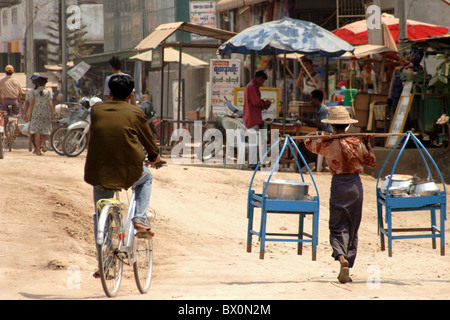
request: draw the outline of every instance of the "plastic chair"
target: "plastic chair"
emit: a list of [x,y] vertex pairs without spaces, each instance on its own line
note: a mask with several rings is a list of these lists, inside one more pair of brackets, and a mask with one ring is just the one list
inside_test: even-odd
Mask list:
[[[222,125],[225,130],[227,130],[227,137],[230,135],[233,135],[234,139],[232,145],[229,138],[227,138],[226,145],[226,160],[230,155],[234,154],[234,148],[237,148],[238,167],[242,170],[245,166],[245,156],[248,151],[249,153],[251,149],[255,150],[260,151],[259,145],[262,138],[258,131],[247,129],[243,123],[237,120],[230,117],[224,117],[222,120]],[[245,139],[248,137],[248,140]],[[253,133],[255,134],[253,137]],[[261,159],[261,153],[260,156]]]

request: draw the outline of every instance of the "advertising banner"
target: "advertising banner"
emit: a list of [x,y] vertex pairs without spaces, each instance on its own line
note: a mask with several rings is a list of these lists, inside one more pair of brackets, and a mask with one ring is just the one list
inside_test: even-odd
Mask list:
[[222,117],[228,113],[227,109],[224,104],[224,96],[230,101],[234,101],[234,88],[240,87],[241,77],[241,60],[225,59],[210,59],[210,75],[211,97],[211,106],[215,117]]

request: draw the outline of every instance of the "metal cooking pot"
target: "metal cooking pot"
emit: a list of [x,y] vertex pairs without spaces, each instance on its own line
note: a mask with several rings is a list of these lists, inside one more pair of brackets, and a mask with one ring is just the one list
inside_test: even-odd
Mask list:
[[389,189],[389,194],[393,195],[391,196],[394,197],[404,197],[408,196],[409,187],[392,187],[390,188]]
[[[274,179],[270,180],[266,190],[266,194],[270,199],[275,200],[309,200],[308,191],[310,183],[303,182],[299,181],[281,180]],[[264,184],[263,191],[267,183],[267,179],[262,180]]]
[[417,181],[413,182],[411,193],[420,194],[418,195],[425,196],[438,195],[440,192],[440,190],[436,183],[432,180],[424,180],[420,181]]
[[[413,176],[411,175],[399,174],[395,174],[392,176],[391,183],[389,189],[396,188],[406,188],[408,191],[413,181]],[[387,175],[381,187],[381,192],[386,194],[386,190],[388,189],[388,186],[390,175]]]

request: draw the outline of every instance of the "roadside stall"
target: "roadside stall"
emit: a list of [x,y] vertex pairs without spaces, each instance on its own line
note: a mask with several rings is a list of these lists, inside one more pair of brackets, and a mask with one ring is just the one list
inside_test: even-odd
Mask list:
[[[288,103],[283,103],[283,109],[282,125],[278,126],[283,131],[283,137],[273,143],[271,148],[264,154],[256,167],[249,187],[247,213],[248,222],[247,237],[247,251],[251,252],[252,240],[252,235],[257,235],[260,239],[260,258],[264,259],[265,241],[292,242],[298,242],[298,253],[302,254],[302,243],[308,241],[312,243],[312,259],[316,260],[316,248],[318,241],[319,195],[311,171],[308,166],[309,176],[315,187],[317,193],[315,197],[306,196],[307,191],[304,187],[305,180],[300,170],[301,181],[280,181],[271,180],[275,169],[283,161],[283,157],[288,151],[299,169],[300,161],[307,166],[305,159],[291,136],[286,134],[287,125],[286,116],[288,112]],[[222,55],[228,55],[232,53],[268,55],[275,55],[282,54],[285,62],[287,53],[298,53],[311,55],[318,54],[327,57],[340,56],[348,51],[353,52],[354,48],[328,31],[310,22],[287,18],[254,26],[246,29],[220,46],[217,52]],[[277,214],[298,215],[299,219],[298,233],[294,234],[285,233],[275,233],[267,232],[267,214]],[[253,182],[259,168],[264,162],[270,151],[280,147],[280,140],[285,141],[277,158],[269,176],[262,193],[256,192],[252,189]],[[300,187],[303,191],[303,197],[282,198],[287,195],[283,191],[270,194],[269,189],[292,188],[296,189]],[[313,229],[311,234],[303,233],[303,223],[305,215],[312,216]],[[259,230],[254,230],[253,226],[255,213],[254,208],[260,209],[261,215],[261,224]],[[283,80],[284,84],[283,100],[288,101],[286,81],[286,68],[284,68]],[[300,129],[295,134],[311,132]],[[271,123],[271,131],[277,126]],[[304,239],[304,235],[312,239]],[[295,125],[305,127],[300,123]]]
[[406,124],[406,117],[408,117],[410,127],[414,128],[416,132],[420,133],[421,140],[426,146],[435,147],[442,147],[446,151],[450,151],[450,127],[449,123],[450,105],[450,33],[446,35],[408,41],[406,42],[412,49],[422,53],[424,57],[423,62],[424,67],[422,72],[409,68],[403,70],[401,77],[404,83],[410,83],[411,87],[409,103],[406,114],[403,119]]
[[335,90],[330,93],[330,101],[326,104],[331,108],[336,105],[344,105],[348,110],[359,122],[352,127],[361,132],[387,132],[389,128],[390,115],[388,103],[389,93],[393,73],[399,62],[399,56],[397,51],[386,46],[382,45],[374,45],[368,44],[356,46],[354,54],[346,54],[341,57],[337,58],[339,67],[338,72],[338,79]]
[[[407,87],[411,86],[411,91],[401,99],[398,104],[393,100],[393,104],[391,108],[389,132],[394,133],[402,132],[413,129],[414,131],[423,133],[423,137],[418,137],[428,145],[438,145],[446,141],[441,138],[442,133],[436,133],[435,122],[439,116],[443,114],[445,107],[442,106],[448,103],[442,100],[447,98],[442,96],[443,92],[429,92],[429,82],[431,78],[426,72],[422,73],[415,70],[408,70],[402,74],[402,80]],[[447,27],[406,19],[406,36],[407,40],[403,42],[403,47],[407,52],[414,47],[423,49],[428,47],[433,43],[435,51],[448,50],[448,36],[449,28]],[[365,44],[369,43],[366,20],[360,20],[341,27],[333,32],[336,35],[354,45]],[[380,21],[383,27],[383,38],[390,38],[395,42],[399,42],[399,19],[389,14],[383,13]],[[365,130],[371,125],[366,121],[369,118],[364,119],[358,119],[361,124],[368,125],[360,129]],[[396,141],[392,139],[388,139],[386,147],[392,148]],[[367,97],[364,97],[364,104],[367,105]],[[406,63],[402,56],[401,63]],[[384,89],[378,93],[384,93]],[[393,41],[388,41],[387,44],[391,43]],[[430,54],[425,51],[425,55]],[[398,114],[398,110],[403,111]]]
[[[217,48],[218,44],[211,42],[184,42],[184,34],[187,33],[208,37],[216,40],[225,41],[232,37],[236,34],[229,31],[208,27],[187,22],[174,22],[160,25],[148,36],[139,43],[135,48],[136,51],[141,52],[150,50],[157,51],[161,62],[160,69],[161,67],[160,88],[161,92],[160,113],[160,148],[170,148],[170,138],[175,122],[177,126],[188,126],[193,124],[194,120],[185,120],[185,107],[179,97],[182,97],[182,86],[178,84],[176,93],[177,99],[176,114],[174,114],[174,121],[163,118],[164,112],[164,105],[165,83],[164,74],[165,64],[162,62],[165,61],[165,48],[179,48],[179,54],[178,79],[182,79],[183,48]],[[168,42],[176,32],[181,32],[181,42]]]
[[[335,36],[330,32],[310,22],[288,18],[287,17],[280,20],[265,23],[248,28],[244,30],[237,35],[220,46],[217,53],[223,55],[228,55],[232,53],[238,53],[250,55],[272,56],[283,55],[283,58],[286,62],[286,54],[295,53],[309,55],[320,55],[326,57],[337,57],[342,55],[347,52],[353,52],[354,48],[345,41]],[[283,104],[282,117],[279,126],[285,134],[288,121],[288,95],[286,82],[287,74],[287,68],[283,68],[283,85],[284,91],[282,95]],[[303,130],[304,125],[297,123],[292,125],[302,127],[298,130],[296,129],[292,132],[305,133],[312,131],[310,130]]]

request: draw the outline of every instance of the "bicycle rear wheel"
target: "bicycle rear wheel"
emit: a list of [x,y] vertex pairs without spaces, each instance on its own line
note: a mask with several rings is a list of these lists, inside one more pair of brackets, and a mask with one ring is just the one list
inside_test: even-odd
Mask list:
[[0,159],[4,159],[5,149],[5,144],[4,146],[5,140],[4,134],[2,131],[0,134]]
[[15,123],[13,121],[9,121],[7,125],[7,129],[8,145],[9,152],[13,151],[12,150],[12,146],[14,142],[15,139],[14,132]]
[[152,277],[153,257],[153,243],[152,239],[146,239],[135,237],[135,242],[134,246],[135,248],[133,269],[136,283],[139,291],[143,294],[147,293],[150,287]]
[[[123,262],[120,255],[119,248],[122,242],[121,223],[116,207],[112,206],[107,206],[101,211],[99,223],[99,229],[97,237],[98,255],[100,277],[105,294],[109,297],[113,297],[117,295],[122,280]],[[103,229],[103,241],[101,241],[99,235]]]

